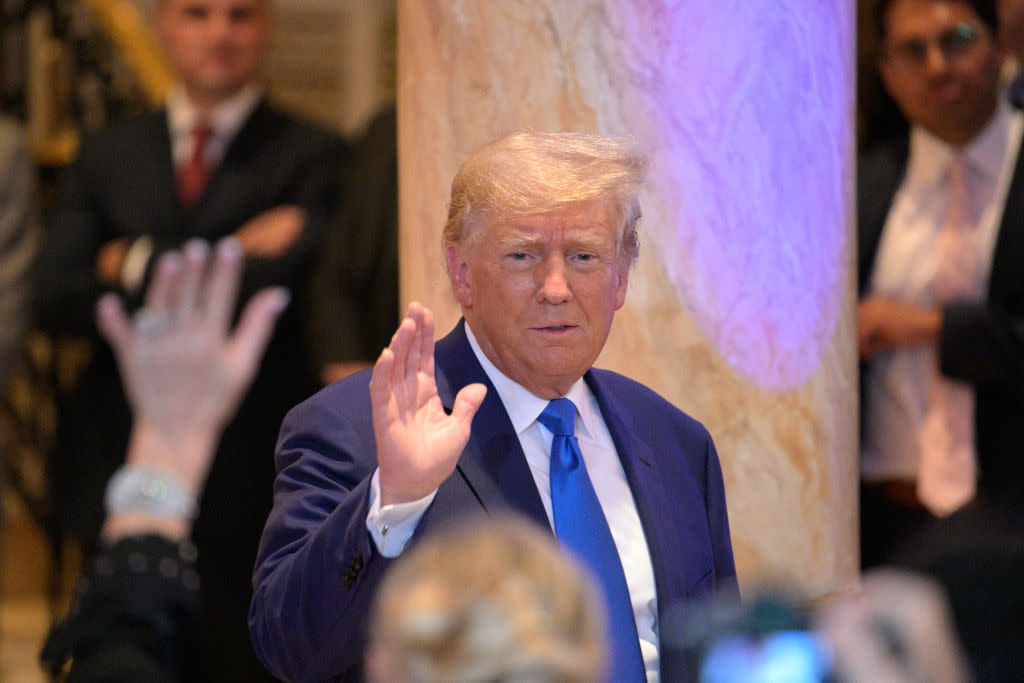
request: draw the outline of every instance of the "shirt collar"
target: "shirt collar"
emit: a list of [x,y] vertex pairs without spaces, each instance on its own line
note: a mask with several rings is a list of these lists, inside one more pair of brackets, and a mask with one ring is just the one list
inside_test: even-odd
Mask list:
[[[255,108],[263,94],[261,87],[256,84],[250,84],[209,112],[205,118],[216,136],[230,139],[235,135]],[[167,103],[168,121],[172,136],[188,134],[200,120],[201,112],[188,97],[183,87],[179,85],[172,89],[168,96]]]
[[[516,434],[520,435],[533,424],[550,401],[536,396],[500,371],[483,352],[467,322],[464,329],[474,354],[494,387],[508,414]],[[595,420],[600,419],[599,411],[595,400],[584,379],[580,378],[572,386],[565,396],[573,402],[581,419],[577,423],[577,431],[582,436],[589,437],[595,434]]]
[[973,169],[978,172],[988,181],[994,183],[1000,174],[1004,157],[1008,150],[1007,138],[1012,111],[1006,97],[1000,96],[993,117],[972,141],[962,148],[956,148],[935,136],[920,126],[912,126],[910,136],[910,156],[908,164],[908,182],[932,186],[940,183],[953,157],[957,155],[963,156]]

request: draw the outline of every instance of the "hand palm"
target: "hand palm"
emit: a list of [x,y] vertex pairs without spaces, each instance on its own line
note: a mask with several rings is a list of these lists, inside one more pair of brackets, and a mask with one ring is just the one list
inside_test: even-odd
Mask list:
[[436,489],[452,472],[469,437],[472,418],[483,399],[486,389],[481,385],[471,385],[459,391],[451,415],[446,413],[439,397],[434,377],[433,348],[433,319],[430,311],[415,303],[375,365],[370,384],[374,429],[377,446],[382,502],[386,504],[416,500]]

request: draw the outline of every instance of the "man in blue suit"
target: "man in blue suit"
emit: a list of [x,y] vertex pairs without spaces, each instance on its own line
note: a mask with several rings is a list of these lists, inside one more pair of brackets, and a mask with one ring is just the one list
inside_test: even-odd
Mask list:
[[[584,530],[584,546],[608,536],[609,550],[592,565],[613,615],[615,598],[605,585],[621,584],[626,620],[609,619],[613,632],[626,623],[625,643],[613,640],[610,672],[622,671],[631,658],[629,680],[678,680],[686,674],[686,660],[677,631],[684,603],[736,585],[721,470],[711,438],[703,426],[642,385],[617,374],[591,368],[607,338],[615,311],[624,304],[629,271],[638,254],[637,224],[644,160],[619,142],[581,134],[518,133],[484,147],[469,158],[455,177],[444,242],[447,271],[464,319],[435,346],[432,313],[415,302],[373,369],[336,383],[294,409],[284,421],[278,445],[274,508],[264,531],[256,567],[249,627],[259,656],[274,673],[289,680],[359,679],[371,601],[384,571],[405,547],[442,525],[472,515],[514,511],[555,532],[560,543],[585,556],[589,548],[571,547],[565,525]],[[566,508],[562,480],[582,473],[584,493]],[[549,425],[554,405],[568,406],[568,435]],[[560,453],[580,453],[581,462],[564,466]],[[582,499],[594,504],[585,516]]]

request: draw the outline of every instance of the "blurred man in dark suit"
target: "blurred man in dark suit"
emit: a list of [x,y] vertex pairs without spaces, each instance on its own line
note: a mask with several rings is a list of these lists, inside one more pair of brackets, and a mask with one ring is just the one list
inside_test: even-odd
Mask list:
[[[287,115],[268,102],[257,77],[273,29],[270,0],[160,0],[155,9],[155,27],[179,79],[164,109],[114,125],[84,139],[79,155],[65,174],[53,211],[38,271],[40,322],[49,333],[94,336],[93,307],[103,291],[117,291],[130,300],[142,289],[157,255],[197,237],[212,241],[233,234],[245,254],[242,301],[268,285],[286,286],[301,300],[308,268],[335,210],[341,145],[335,136]],[[287,409],[318,386],[317,371],[306,360],[303,322],[293,306],[282,317],[255,382],[222,437],[195,524],[194,539],[201,553],[198,566],[206,596],[201,617],[197,679],[257,681],[265,672],[253,656],[245,628],[248,582],[261,524],[269,508],[273,470],[271,454],[278,425]],[[102,490],[125,449],[130,420],[111,352],[98,338],[94,353],[73,394],[62,406],[53,484],[55,502],[70,530],[87,544],[93,543],[100,523]],[[137,315],[143,328],[161,326],[161,321],[144,310]]]

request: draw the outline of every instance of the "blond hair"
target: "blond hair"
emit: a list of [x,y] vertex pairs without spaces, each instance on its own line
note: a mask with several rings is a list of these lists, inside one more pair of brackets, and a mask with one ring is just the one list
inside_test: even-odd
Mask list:
[[611,201],[617,211],[619,252],[631,266],[639,252],[637,225],[641,215],[638,193],[644,179],[646,159],[624,141],[589,134],[564,132],[519,132],[504,137],[477,150],[462,165],[452,182],[448,216],[443,233],[443,245],[463,245],[471,240],[481,217],[504,218],[545,213],[579,203],[596,200]]
[[385,662],[387,680],[431,682],[452,681],[489,681],[582,682],[602,679],[604,642],[601,603],[594,588],[579,566],[558,548],[553,539],[522,519],[477,520],[435,535],[409,551],[385,578],[377,597],[371,629],[372,648]]

